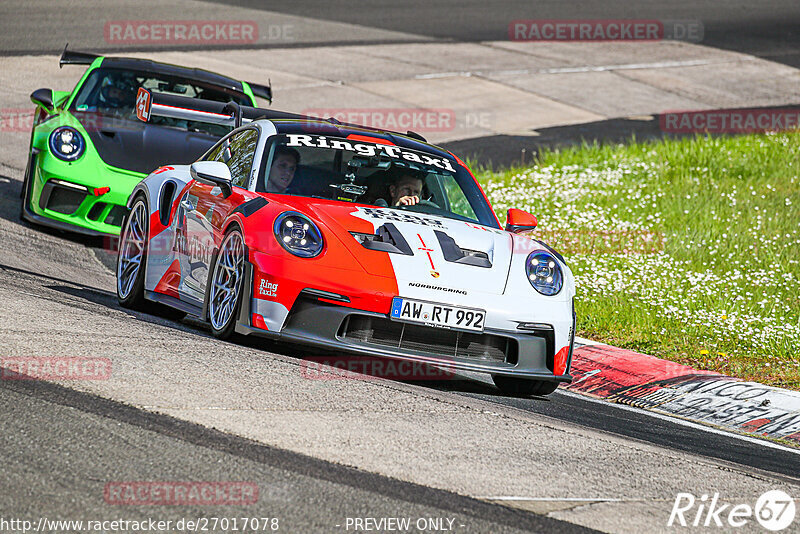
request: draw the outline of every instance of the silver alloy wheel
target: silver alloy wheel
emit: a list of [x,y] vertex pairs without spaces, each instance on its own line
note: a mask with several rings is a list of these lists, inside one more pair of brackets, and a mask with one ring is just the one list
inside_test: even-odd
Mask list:
[[117,290],[120,298],[128,298],[134,286],[141,267],[145,249],[145,231],[146,211],[145,202],[137,201],[130,214],[119,245],[119,257],[117,267]]
[[245,254],[242,236],[238,231],[233,231],[227,236],[222,245],[215,264],[210,288],[208,309],[211,323],[214,329],[219,330],[224,329],[235,309],[238,300],[244,268]]

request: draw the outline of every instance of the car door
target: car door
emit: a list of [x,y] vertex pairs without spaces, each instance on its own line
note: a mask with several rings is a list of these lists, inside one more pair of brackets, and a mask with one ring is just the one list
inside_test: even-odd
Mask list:
[[182,298],[197,305],[202,305],[213,252],[222,240],[223,225],[229,214],[244,201],[243,193],[249,181],[258,139],[258,131],[252,127],[233,134],[227,138],[206,157],[206,160],[225,162],[231,172],[233,194],[225,199],[219,187],[197,181],[193,182],[181,201],[181,208],[185,214],[185,247],[181,261],[183,275],[180,291]]

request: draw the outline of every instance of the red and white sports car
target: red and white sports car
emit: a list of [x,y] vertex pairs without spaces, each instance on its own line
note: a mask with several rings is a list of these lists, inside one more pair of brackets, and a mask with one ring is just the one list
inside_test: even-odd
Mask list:
[[266,110],[170,97],[140,94],[140,119],[156,115],[239,125],[192,165],[165,165],[148,176],[133,190],[120,241],[117,274],[118,299],[123,306],[141,308],[148,301],[166,305],[209,322],[214,335],[224,339],[236,333],[261,336],[333,351],[416,361],[457,369],[490,373],[499,389],[512,395],[548,394],[570,378],[569,371],[575,327],[573,276],[561,256],[544,244],[518,233],[535,228],[536,218],[519,210],[509,210],[507,226],[503,229],[481,189],[464,163],[452,154],[424,142],[416,133],[400,134]]

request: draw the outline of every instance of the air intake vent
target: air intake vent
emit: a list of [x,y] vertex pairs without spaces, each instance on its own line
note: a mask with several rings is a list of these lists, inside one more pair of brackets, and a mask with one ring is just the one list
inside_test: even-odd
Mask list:
[[88,191],[85,187],[75,184],[58,180],[48,180],[45,184],[42,191],[39,202],[42,209],[47,209],[61,214],[70,215],[76,212],[87,195]]
[[485,252],[460,248],[451,237],[442,231],[434,230],[435,234],[441,247],[445,260],[449,262],[458,263],[480,267],[491,268],[492,264],[488,254]]
[[117,226],[121,226],[125,216],[128,212],[128,208],[126,206],[118,205],[114,205],[110,211],[104,222],[107,224]]
[[382,318],[355,314],[347,317],[340,328],[339,336],[353,342],[414,351],[440,357],[440,356],[485,362],[506,363],[513,365],[518,362],[517,341],[511,338],[487,334],[480,334],[409,324]]
[[86,217],[91,220],[98,221],[103,211],[107,207],[108,203],[98,201],[93,204]]
[[395,225],[391,223],[386,223],[378,228],[375,234],[370,234],[354,232],[350,232],[353,237],[366,248],[381,251],[406,255],[414,255],[409,245]]

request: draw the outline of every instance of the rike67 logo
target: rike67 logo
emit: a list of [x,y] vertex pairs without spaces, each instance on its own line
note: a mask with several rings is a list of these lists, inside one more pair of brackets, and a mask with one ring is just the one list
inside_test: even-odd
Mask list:
[[754,519],[766,530],[774,532],[782,531],[791,525],[795,519],[796,509],[794,500],[786,493],[780,490],[772,490],[764,493],[756,500],[755,505],[745,504],[719,503],[719,494],[715,492],[709,500],[709,495],[705,494],[698,498],[689,493],[679,493],[676,497],[667,525],[669,527],[741,527],[752,524]]

